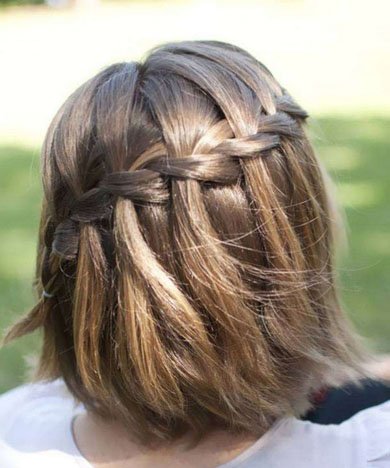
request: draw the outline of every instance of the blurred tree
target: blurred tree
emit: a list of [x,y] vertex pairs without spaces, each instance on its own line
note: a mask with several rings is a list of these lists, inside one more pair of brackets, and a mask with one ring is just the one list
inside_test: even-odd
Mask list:
[[64,7],[77,8],[89,8],[97,6],[100,3],[99,0],[45,0],[46,3],[50,6],[58,8]]
[[0,0],[0,6],[14,6],[33,5],[37,5],[46,4],[51,7],[58,8],[88,8],[97,6],[100,2],[100,0]]
[[9,6],[36,5],[43,4],[44,2],[44,0],[0,0],[0,7],[3,6]]

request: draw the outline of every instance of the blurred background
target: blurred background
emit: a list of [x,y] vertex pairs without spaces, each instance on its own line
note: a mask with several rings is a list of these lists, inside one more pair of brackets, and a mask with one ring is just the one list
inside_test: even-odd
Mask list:
[[[141,59],[148,49],[164,41],[191,39],[215,39],[234,43],[248,50],[267,66],[281,83],[311,115],[310,132],[320,157],[332,175],[337,187],[337,196],[345,211],[350,246],[340,259],[338,270],[342,286],[342,301],[351,319],[376,352],[390,352],[390,323],[389,314],[390,292],[390,37],[388,23],[390,8],[388,0],[212,0],[175,1],[149,0],[111,2],[103,0],[0,0],[0,331],[4,329],[33,304],[32,285],[41,196],[39,172],[39,152],[46,130],[57,109],[74,89],[105,66],[115,62]],[[0,393],[25,380],[38,348],[39,336],[35,335],[20,340],[0,350]]]

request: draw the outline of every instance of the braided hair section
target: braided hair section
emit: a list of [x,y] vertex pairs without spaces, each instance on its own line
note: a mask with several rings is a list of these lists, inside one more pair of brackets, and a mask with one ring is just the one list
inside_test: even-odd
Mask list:
[[200,436],[212,427],[225,427],[261,434],[277,417],[298,413],[308,407],[310,391],[360,373],[361,352],[339,306],[334,283],[330,203],[318,161],[303,129],[307,114],[279,84],[265,66],[238,47],[216,41],[187,41],[154,48],[143,62],[119,63],[106,68],[82,85],[68,98],[51,123],[42,150],[44,197],[37,267],[38,303],[9,333],[9,339],[42,327],[44,338],[38,378],[64,378],[73,395],[92,411],[121,422],[142,441],[174,439],[190,429]]
[[[220,143],[208,154],[193,154],[184,157],[172,159],[166,153],[155,156],[140,167],[131,171],[120,171],[107,174],[99,181],[96,186],[84,193],[71,204],[69,217],[56,226],[51,247],[57,255],[66,259],[76,258],[78,247],[79,223],[91,223],[111,216],[115,201],[119,197],[126,198],[137,204],[147,203],[158,204],[168,203],[170,198],[168,178],[189,179],[217,184],[233,184],[237,182],[242,173],[239,160],[244,159],[267,156],[270,150],[280,146],[281,137],[298,138],[301,132],[295,120],[286,112],[282,110],[273,115],[261,117],[257,134],[241,138],[227,138]],[[216,131],[232,132],[226,119],[215,123]],[[290,104],[289,111],[294,115],[306,115],[297,107]],[[281,109],[285,108],[285,99],[280,101]],[[53,229],[51,225],[47,229]]]

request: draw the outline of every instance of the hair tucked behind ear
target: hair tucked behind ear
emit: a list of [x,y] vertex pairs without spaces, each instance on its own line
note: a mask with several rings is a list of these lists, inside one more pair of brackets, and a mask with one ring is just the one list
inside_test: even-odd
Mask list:
[[49,129],[41,152],[44,196],[37,268],[37,290],[40,297],[36,306],[9,331],[7,341],[43,327],[44,339],[37,379],[63,378],[73,394],[92,411],[121,422],[142,442],[174,439],[190,429],[199,437],[215,426],[261,434],[276,418],[288,414],[298,415],[310,406],[309,394],[322,385],[363,376],[361,363],[366,354],[338,302],[333,263],[335,216],[321,169],[302,127],[307,116],[262,64],[236,46],[214,41],[192,41],[166,44],[153,49],[142,63],[118,63],[107,67],[76,90],[60,108]]

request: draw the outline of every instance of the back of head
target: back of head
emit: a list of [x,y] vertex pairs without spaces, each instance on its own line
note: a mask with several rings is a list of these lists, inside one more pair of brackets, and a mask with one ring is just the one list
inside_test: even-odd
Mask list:
[[51,379],[63,377],[73,394],[93,412],[122,421],[142,441],[173,439],[190,429],[201,435],[214,426],[260,433],[277,418],[287,414],[298,414],[308,407],[309,393],[324,384],[361,373],[359,361],[364,354],[338,302],[333,269],[333,214],[323,172],[302,127],[307,116],[260,62],[236,46],[214,41],[189,41],[162,45],[152,50],[143,62],[117,63],[107,67],[76,90],[61,107],[50,126],[42,150],[44,197],[37,269],[37,288],[40,298],[32,311],[9,331],[8,340],[42,327],[44,340],[37,378]]

